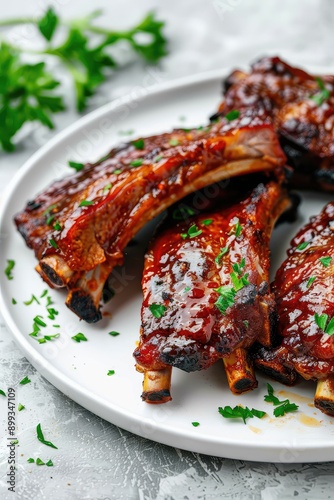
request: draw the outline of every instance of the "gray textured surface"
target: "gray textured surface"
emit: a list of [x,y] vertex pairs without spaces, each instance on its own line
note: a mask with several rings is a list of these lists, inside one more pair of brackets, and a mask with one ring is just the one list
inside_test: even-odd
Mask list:
[[[16,499],[115,499],[140,500],[241,498],[266,500],[299,498],[320,500],[333,498],[334,474],[334,463],[309,464],[265,464],[215,458],[173,449],[132,435],[102,420],[70,400],[42,378],[22,356],[5,327],[1,323],[0,338],[0,388],[7,388],[29,374],[32,383],[18,388],[18,401],[26,404],[26,410],[18,414],[18,478]],[[333,24],[334,6],[331,0],[280,1],[232,0],[190,0],[161,2],[151,0],[133,1],[99,0],[93,4],[87,0],[61,0],[53,2],[66,15],[73,16],[101,6],[105,8],[104,23],[119,27],[131,24],[148,10],[154,8],[168,23],[167,31],[171,41],[170,54],[160,68],[158,78],[164,81],[180,76],[215,68],[246,64],[264,53],[277,53],[296,63],[334,66],[333,56],[334,36]],[[26,158],[54,134],[37,129],[29,135],[16,153],[10,156],[0,156],[0,193]],[[91,109],[142,84],[148,69],[135,63],[119,74],[103,88],[92,104]],[[5,423],[6,399],[0,396],[1,428],[0,473],[0,499],[15,498],[7,490],[5,483],[7,462]],[[13,0],[1,12],[0,17],[37,13],[40,9],[36,3]],[[57,444],[58,451],[44,446],[35,439],[35,426],[42,421],[45,434]],[[53,458],[54,468],[39,467],[26,462],[28,457]],[[72,111],[57,116],[58,131],[78,118]],[[19,30],[18,35],[25,42],[26,34]],[[29,35],[27,42],[33,43],[34,38]]]

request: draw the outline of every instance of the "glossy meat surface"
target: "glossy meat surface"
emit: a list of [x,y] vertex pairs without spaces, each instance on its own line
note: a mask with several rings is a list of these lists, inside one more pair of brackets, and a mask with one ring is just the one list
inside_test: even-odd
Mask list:
[[274,288],[279,316],[279,329],[283,338],[280,347],[271,352],[261,351],[261,356],[264,360],[274,358],[284,367],[293,369],[307,379],[320,379],[334,373],[334,318],[334,276],[334,203],[329,203],[319,215],[312,218],[310,222],[301,229],[291,243],[287,258],[278,271],[274,283]]
[[223,102],[220,107],[220,112],[224,115],[233,110],[257,109],[259,117],[270,116],[279,135],[283,149],[287,155],[289,164],[295,168],[303,177],[296,177],[296,183],[301,182],[305,183],[307,177],[309,184],[315,180],[320,187],[334,190],[334,76],[324,76],[318,77],[289,65],[277,57],[266,57],[253,64],[250,74],[236,70],[225,80],[225,87],[226,91]]
[[170,364],[189,372],[207,368],[219,359],[229,355],[239,348],[248,348],[259,337],[270,339],[270,323],[275,319],[275,306],[269,287],[269,240],[273,226],[279,215],[291,205],[285,191],[277,181],[268,181],[257,186],[247,198],[226,208],[202,214],[190,220],[182,221],[162,232],[152,244],[146,256],[142,284],[144,296],[142,311],[141,342],[134,354],[138,365],[145,370],[159,370]]

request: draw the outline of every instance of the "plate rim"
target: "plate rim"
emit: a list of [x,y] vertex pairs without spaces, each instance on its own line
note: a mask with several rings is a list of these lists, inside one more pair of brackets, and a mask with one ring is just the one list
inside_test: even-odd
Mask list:
[[[250,453],[254,453],[254,444],[251,439],[238,442],[225,435],[215,438],[205,435],[198,435],[195,442],[193,432],[182,429],[173,429],[172,437],[168,428],[164,428],[151,418],[146,418],[151,430],[149,436],[143,429],[134,431],[135,426],[137,430],[138,418],[133,412],[116,405],[90,390],[82,388],[78,382],[65,375],[29,343],[16,324],[3,296],[3,286],[0,284],[0,307],[3,318],[16,343],[37,371],[65,395],[98,416],[110,422],[105,413],[112,410],[113,414],[113,419],[111,423],[147,439],[153,440],[163,444],[182,448],[190,451],[235,459],[272,462],[272,452],[282,451],[279,443],[260,444],[261,452],[259,458],[250,458]],[[32,155],[18,171],[8,185],[1,200],[0,213],[0,233],[3,226],[3,219],[16,187],[29,170],[42,158],[65,138],[78,131],[83,127],[107,115],[123,105],[126,95],[104,105],[80,118],[60,132]],[[169,81],[152,86],[140,100],[145,101],[153,96],[167,92],[180,90],[185,87],[218,82],[232,69],[228,68],[218,69]],[[320,443],[315,439],[308,442],[307,450],[301,446],[295,446],[296,460],[290,457],[287,461],[280,459],[280,463],[316,462],[333,460],[334,442]],[[322,459],[314,458],[315,451],[321,448]],[[152,428],[160,434],[158,438],[152,437]],[[137,97],[130,97],[126,102],[138,101]],[[224,446],[229,447],[228,451],[221,453]],[[323,68],[319,67],[315,71],[323,72]]]

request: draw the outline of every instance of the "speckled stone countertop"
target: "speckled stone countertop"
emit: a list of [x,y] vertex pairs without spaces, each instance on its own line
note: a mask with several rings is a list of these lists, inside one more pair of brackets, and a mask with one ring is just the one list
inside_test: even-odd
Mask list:
[[[5,398],[1,397],[0,498],[38,499],[118,500],[249,499],[329,499],[334,497],[334,462],[313,464],[269,464],[217,458],[179,450],[141,438],[114,426],[84,409],[66,397],[43,378],[23,356],[4,325],[0,314],[0,388],[6,388],[27,375],[33,382],[26,386],[25,400],[29,402],[29,411],[19,413],[18,421],[17,476],[16,494],[8,492],[6,483],[7,459],[5,423],[6,407]],[[158,0],[124,1],[108,0],[62,0],[34,2],[13,0],[2,5],[0,18],[28,15],[39,15],[43,5],[52,4],[65,16],[77,16],[101,7],[105,13],[102,23],[117,28],[133,24],[148,11],[154,9],[167,23],[166,31],[170,41],[169,54],[159,67],[159,78],[164,81],[207,70],[247,64],[263,54],[278,54],[293,63],[302,65],[325,66],[334,71],[334,6],[332,0],[267,0],[170,0],[164,3]],[[10,155],[0,154],[0,198],[10,180],[29,156],[56,133],[37,128],[27,135],[16,152]],[[91,102],[90,111],[114,98],[129,92],[143,81],[147,69],[139,63],[134,63],[115,75]],[[57,464],[53,467],[33,467],[25,460],[39,450],[35,435],[36,420],[43,422],[46,429],[59,428]],[[78,118],[73,110],[56,116],[57,130],[61,130]],[[34,35],[18,30],[10,34],[33,43]]]

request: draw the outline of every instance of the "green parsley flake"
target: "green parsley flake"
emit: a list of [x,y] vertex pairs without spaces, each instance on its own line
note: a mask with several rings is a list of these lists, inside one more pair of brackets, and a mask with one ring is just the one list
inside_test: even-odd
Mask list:
[[316,277],[315,276],[311,276],[308,280],[307,285],[306,284],[307,288],[309,288],[316,279]]
[[69,166],[74,169],[78,172],[82,170],[83,169],[85,165],[82,163],[72,161],[68,161]]
[[27,461],[29,463],[34,463],[35,462],[34,458],[28,458]]
[[58,249],[58,246],[54,239],[50,239],[49,242],[52,247],[56,249]]
[[213,220],[214,219],[204,219],[206,220],[202,220],[200,223],[201,225],[208,226],[212,224]]
[[158,155],[153,159],[153,163],[158,163],[162,158],[163,160],[163,156],[162,155]]
[[115,374],[115,370],[109,370],[107,374],[109,376],[111,376]]
[[324,314],[326,313],[320,315],[316,313],[314,316],[315,321],[318,327],[325,333],[329,335],[334,335],[334,316],[328,321],[329,318],[327,314]]
[[6,275],[8,280],[13,280],[13,276],[11,272],[13,269],[15,265],[15,261],[10,259],[7,259],[7,266],[4,271],[5,275]]
[[203,231],[200,228],[199,230],[196,224],[194,224],[190,226],[187,233],[182,233],[180,234],[181,238],[186,239],[187,237],[192,238],[196,237],[202,234]]
[[200,423],[195,421],[193,423],[192,421],[192,425],[195,427],[197,427],[201,424]]
[[42,317],[44,316],[38,315],[36,317],[35,315],[34,321],[37,325],[42,327],[46,327],[48,325],[40,318],[44,318]]
[[283,416],[287,413],[297,411],[299,407],[295,403],[291,403],[288,399],[281,401],[274,395],[274,390],[272,386],[268,383],[267,384],[267,388],[268,394],[264,396],[264,400],[267,402],[271,403],[276,407],[273,412],[275,417],[279,417]]
[[191,287],[190,286],[186,286],[184,289],[184,293],[185,293],[191,290]]
[[40,298],[41,298],[45,297],[48,293],[48,291],[49,290],[45,289],[40,296]]
[[172,216],[173,219],[178,221],[181,220],[185,220],[194,215],[195,215],[195,211],[191,208],[186,206],[180,206],[182,207],[178,207],[173,211]]
[[110,335],[114,337],[120,335],[120,333],[116,331],[113,331],[109,332],[109,336]]
[[107,184],[103,189],[103,192],[109,191],[113,186],[112,183]]
[[133,146],[137,149],[139,150],[143,150],[145,146],[144,140],[142,139],[138,139],[140,140],[134,141],[132,142]]
[[151,312],[154,317],[159,319],[164,316],[165,313],[167,309],[167,307],[161,304],[158,304],[154,303],[150,305],[149,308]]
[[15,298],[12,298],[12,303],[13,305],[17,304],[17,302]]
[[56,221],[56,222],[53,226],[54,229],[58,231],[61,231],[62,229],[62,227],[58,221]]
[[136,159],[130,162],[130,165],[134,167],[138,167],[142,165],[143,163],[143,159],[141,158],[137,158],[139,159]]
[[94,204],[94,202],[90,200],[83,200],[79,203],[79,207],[81,207],[90,206]]
[[6,393],[2,390],[0,388],[0,395],[4,396],[5,397],[6,397]]
[[239,220],[238,220],[235,226],[235,235],[237,239],[241,234],[242,230],[242,226],[240,225]]
[[172,139],[170,140],[169,141],[169,145],[172,146],[177,146],[181,143],[178,142],[180,141],[176,139]]
[[299,244],[296,248],[297,250],[301,251],[305,249],[310,243],[311,242],[303,242]]
[[231,110],[230,112],[225,115],[225,119],[227,119],[229,121],[235,120],[235,119],[239,118],[240,114],[240,111],[236,110]]
[[216,256],[215,261],[218,265],[220,262],[220,261],[222,258],[229,250],[228,246],[224,246],[226,247],[221,248],[221,250],[217,257]]
[[45,465],[45,461],[44,463],[40,458],[37,458],[36,461],[36,465],[40,466],[41,465]]
[[49,441],[46,441],[43,434],[41,427],[41,424],[39,423],[36,428],[37,433],[37,437],[40,442],[55,449],[58,449],[54,444]]
[[28,376],[24,377],[19,383],[21,385],[25,385],[31,382],[31,381],[28,377]]
[[227,309],[232,306],[234,305],[234,303],[236,292],[232,287],[226,286],[222,286],[214,290],[218,293],[219,293],[219,297],[215,303],[215,305],[222,314],[225,315]]
[[23,411],[21,410],[25,409],[25,406],[21,404],[19,404],[18,407],[18,411]]
[[79,332],[79,333],[72,337],[73,340],[79,343],[82,341],[88,341],[88,340],[83,333]]
[[318,106],[322,105],[325,101],[329,99],[330,95],[330,91],[326,88],[324,83],[318,76],[316,79],[317,85],[318,83],[319,90],[317,93],[310,97],[317,105]]
[[320,258],[319,257],[319,261],[323,264],[324,267],[328,267],[330,264],[332,260],[332,257],[328,256]]
[[123,171],[121,169],[117,169],[113,171],[113,174],[117,174],[116,175],[121,173]]
[[40,303],[36,297],[35,295],[32,295],[31,299],[27,301],[24,301],[23,303],[28,306],[32,304],[35,301],[39,306],[40,304]]
[[250,409],[247,407],[243,408],[242,406],[238,405],[233,408],[230,406],[226,406],[223,408],[219,406],[218,411],[224,418],[232,419],[241,418],[246,425],[246,419],[255,417],[259,418],[263,418],[266,414],[266,412],[259,410],[253,409],[255,408]]

